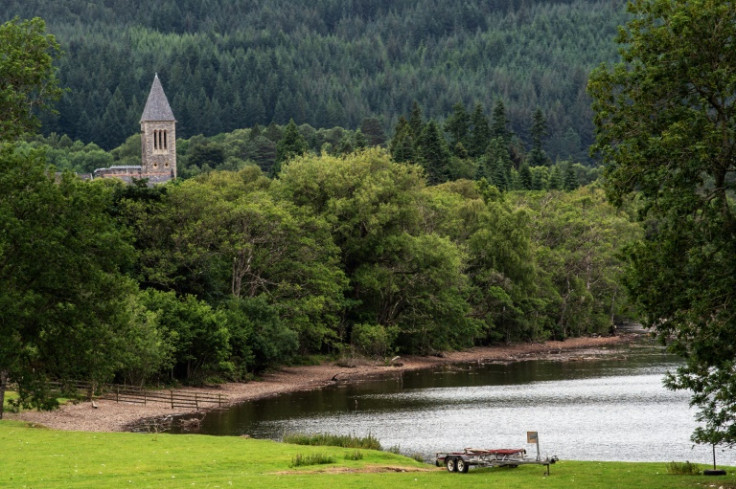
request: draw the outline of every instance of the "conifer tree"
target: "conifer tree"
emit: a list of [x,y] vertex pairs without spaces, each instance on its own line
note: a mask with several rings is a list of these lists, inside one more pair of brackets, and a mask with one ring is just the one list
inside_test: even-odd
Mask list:
[[[453,106],[453,111],[450,117],[445,122],[444,129],[450,136],[450,146],[454,150],[459,144],[464,147],[467,146],[470,124],[470,119],[463,104],[460,102]],[[461,157],[456,152],[455,155]]]
[[493,172],[491,176],[492,183],[500,190],[504,191],[509,188],[509,184],[510,176],[507,171],[504,161],[502,159],[498,159],[493,167]]
[[117,135],[132,133],[131,126],[135,127],[131,121],[126,120],[126,105],[120,89],[117,87],[106,108],[102,118],[102,126],[111,130],[102,133],[108,137],[98,137],[99,144],[103,147],[114,147]]
[[402,162],[413,161],[415,154],[413,131],[408,121],[403,116],[402,115],[397,123],[395,134],[389,145],[391,154],[395,162]]
[[431,120],[425,126],[418,141],[417,148],[417,154],[419,162],[425,169],[429,183],[434,184],[440,183],[447,181],[449,173],[449,163],[451,155],[445,140],[442,136],[438,127],[435,121]]
[[468,152],[471,157],[477,158],[484,154],[491,140],[491,131],[488,119],[484,113],[483,107],[481,103],[477,103],[473,113],[470,118],[471,130],[469,139]]
[[511,131],[509,129],[509,122],[506,114],[506,110],[503,102],[500,98],[496,103],[493,110],[491,127],[490,129],[492,138],[500,138],[507,144],[509,143],[512,135]]
[[554,165],[550,173],[549,186],[549,190],[563,190],[564,184],[562,176],[559,165]]
[[284,129],[283,135],[276,145],[276,161],[272,171],[275,176],[279,174],[282,164],[293,157],[303,155],[308,149],[308,145],[292,118]]
[[532,190],[544,190],[548,188],[548,183],[549,175],[547,167],[543,166],[537,166],[530,169],[532,176]]
[[565,168],[564,175],[563,184],[564,190],[569,191],[575,190],[580,186],[577,174],[572,164],[568,163]]
[[549,134],[548,131],[547,122],[541,109],[537,108],[533,116],[532,129],[531,127],[532,145],[532,149],[528,155],[529,165],[534,167],[537,166],[544,166],[549,164],[549,159],[544,151],[542,147],[543,139]]
[[457,142],[454,147],[453,149],[453,153],[457,158],[462,159],[467,159],[469,156],[468,152],[465,148],[462,142]]
[[361,131],[367,140],[369,146],[380,146],[384,144],[386,140],[386,135],[382,125],[376,117],[369,117],[362,120],[360,128]]
[[368,141],[366,137],[360,129],[356,129],[354,136],[354,142],[356,150],[360,150],[368,147]]
[[415,141],[420,137],[423,129],[424,125],[422,110],[417,101],[413,102],[408,122],[412,132]]
[[510,171],[512,167],[512,161],[507,146],[501,138],[494,138],[488,144],[484,160],[488,167],[485,171],[485,176],[491,178],[495,169],[496,164],[499,162],[503,165],[504,170],[507,175],[510,175]]
[[523,190],[532,190],[533,186],[532,185],[532,175],[529,167],[525,162],[521,167],[519,171],[519,178],[521,186]]

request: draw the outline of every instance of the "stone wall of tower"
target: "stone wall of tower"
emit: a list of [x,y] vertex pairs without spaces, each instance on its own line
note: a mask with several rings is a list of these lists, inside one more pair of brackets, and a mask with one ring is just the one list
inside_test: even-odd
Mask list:
[[145,175],[157,175],[170,174],[172,179],[177,177],[176,154],[176,134],[175,121],[141,121],[142,173]]

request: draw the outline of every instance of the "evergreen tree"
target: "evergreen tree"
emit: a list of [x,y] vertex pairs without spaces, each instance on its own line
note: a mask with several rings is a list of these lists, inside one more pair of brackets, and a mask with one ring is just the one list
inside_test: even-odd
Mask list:
[[500,138],[507,144],[509,143],[512,135],[512,133],[509,129],[509,121],[506,114],[505,106],[502,100],[498,99],[494,107],[492,115],[492,121],[490,129],[492,139],[493,138]]
[[397,124],[394,137],[391,141],[389,146],[392,157],[396,162],[406,162],[411,161],[415,158],[415,153],[413,131],[408,121],[401,115]]
[[519,180],[522,190],[532,190],[532,174],[528,165],[525,162],[521,167],[519,171]]
[[500,160],[502,161],[507,172],[512,168],[513,163],[508,148],[500,138],[493,138],[488,145],[486,153],[492,160]]
[[[272,121],[266,128],[263,134],[264,136],[274,142],[278,142],[282,138],[283,132],[282,128]],[[297,127],[294,125],[295,129]]]
[[412,132],[413,137],[415,141],[421,136],[424,125],[422,110],[417,101],[413,102],[408,122]]
[[522,184],[519,171],[512,167],[510,174],[509,183],[509,189],[517,191],[520,190],[524,190],[523,184]]
[[563,182],[563,186],[564,190],[569,191],[575,190],[580,186],[577,174],[572,164],[568,163],[565,167]]
[[425,169],[429,183],[434,184],[441,183],[448,180],[449,173],[450,151],[435,122],[432,120],[425,125],[417,144],[417,154],[419,162]]
[[[450,117],[445,122],[444,129],[450,136],[450,147],[454,149],[459,145],[466,148],[468,145],[468,140],[470,124],[470,119],[463,104],[460,102],[453,106],[453,111]],[[455,156],[462,157],[456,153],[455,153]]]
[[117,137],[121,134],[130,134],[132,131],[133,124],[126,120],[125,116],[126,112],[126,105],[121,91],[118,87],[112,96],[102,117],[102,126],[106,129],[102,133],[106,136],[99,136],[95,139],[103,148],[111,148],[116,146],[118,141]]
[[543,166],[539,166],[530,168],[532,176],[532,190],[544,190],[548,188],[549,173],[547,167]]
[[300,132],[293,119],[291,119],[285,128],[283,134],[276,147],[276,160],[272,171],[273,175],[278,175],[281,169],[282,164],[292,158],[304,154],[308,149],[308,145],[305,139]]
[[469,155],[467,151],[463,145],[462,142],[457,142],[454,147],[453,149],[453,153],[457,158],[462,159],[467,159]]
[[493,172],[491,176],[491,181],[499,190],[506,191],[509,187],[510,176],[507,171],[504,161],[500,159],[498,159],[493,167]]
[[549,186],[549,190],[563,190],[564,186],[564,182],[562,176],[559,165],[554,165],[550,173]]
[[543,140],[549,133],[546,119],[541,109],[538,107],[533,116],[533,120],[531,129],[532,143],[532,149],[529,154],[528,158],[530,166],[543,166],[549,164],[549,159],[542,148]]
[[477,158],[484,154],[491,140],[491,131],[487,117],[485,116],[483,107],[481,103],[477,103],[470,119],[471,127],[472,125],[469,139],[468,152],[471,157]]
[[367,140],[368,146],[380,146],[384,144],[386,140],[386,135],[382,125],[378,119],[374,117],[369,117],[362,120],[360,130]]
[[249,134],[249,138],[251,141],[255,139],[262,134],[263,130],[263,129],[260,125],[256,123],[257,124],[253,125],[251,129]]
[[366,137],[360,129],[356,129],[354,136],[354,142],[356,150],[360,150],[368,147],[368,141]]

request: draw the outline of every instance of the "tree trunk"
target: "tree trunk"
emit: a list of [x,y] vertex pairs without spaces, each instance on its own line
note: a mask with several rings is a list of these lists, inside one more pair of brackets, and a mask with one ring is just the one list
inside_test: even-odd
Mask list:
[[8,375],[7,371],[3,370],[0,373],[0,419],[3,419],[5,393],[7,385]]

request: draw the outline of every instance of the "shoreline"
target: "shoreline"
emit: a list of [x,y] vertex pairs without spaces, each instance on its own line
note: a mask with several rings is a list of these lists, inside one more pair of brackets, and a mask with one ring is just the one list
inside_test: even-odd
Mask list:
[[[353,383],[400,375],[405,372],[430,369],[455,364],[509,363],[527,360],[543,359],[561,361],[585,360],[607,352],[601,348],[631,343],[643,335],[637,334],[623,334],[619,336],[573,338],[563,341],[550,341],[543,343],[524,343],[507,346],[477,347],[461,351],[447,352],[440,356],[413,356],[399,357],[391,366],[382,361],[365,359],[354,359],[354,365],[341,366],[336,361],[313,366],[288,366],[264,375],[261,380],[244,383],[228,383],[212,388],[180,389],[203,394],[222,394],[228,396],[228,406],[295,392],[317,390],[338,383]],[[172,408],[164,402],[150,402],[145,405],[121,403],[109,400],[96,400],[94,405],[89,401],[65,405],[54,411],[26,411],[19,413],[5,413],[5,418],[41,424],[51,429],[75,431],[110,432],[130,431],[132,426],[149,419],[200,413],[222,408],[193,409],[185,408]],[[585,356],[574,355],[582,350],[594,350]]]

